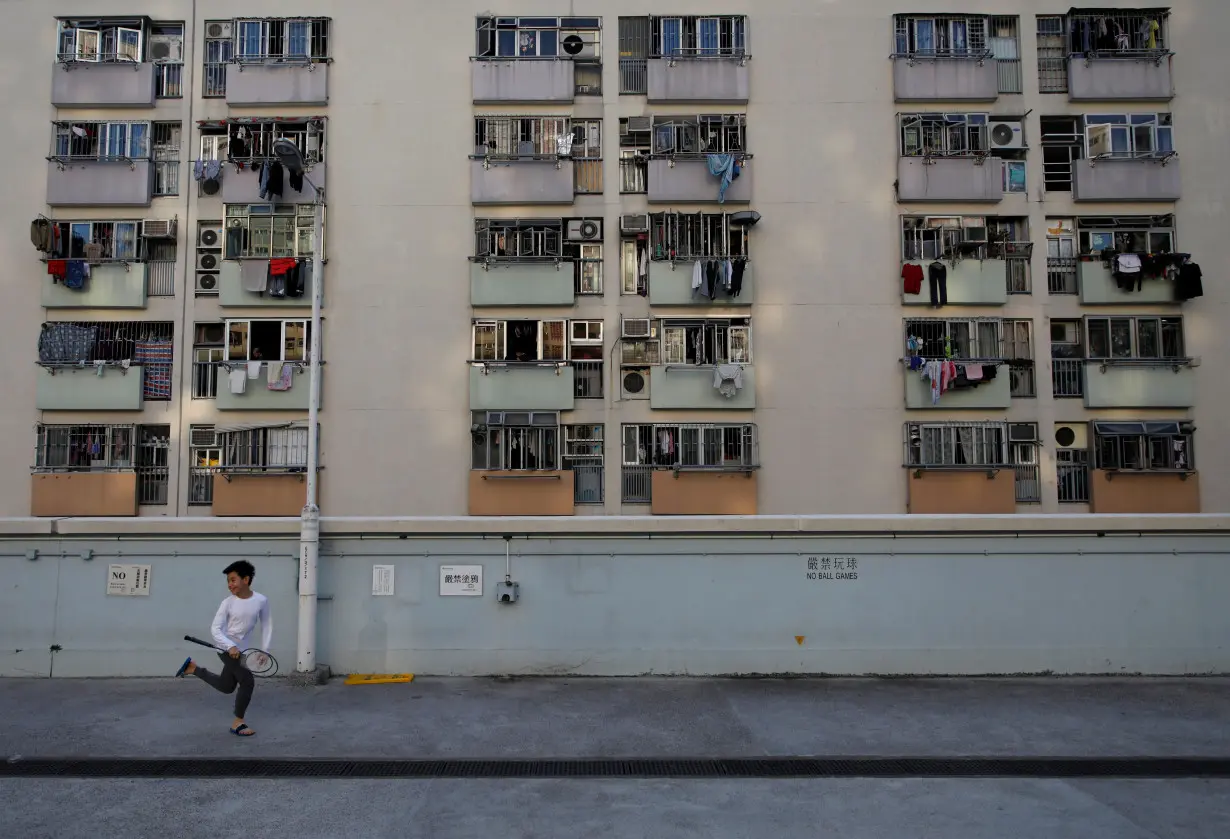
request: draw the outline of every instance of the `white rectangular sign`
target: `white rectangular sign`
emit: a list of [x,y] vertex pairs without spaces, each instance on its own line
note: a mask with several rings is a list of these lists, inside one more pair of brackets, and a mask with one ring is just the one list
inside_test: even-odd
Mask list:
[[113,564],[108,566],[106,595],[119,596],[149,596],[151,565]]
[[374,565],[373,568],[372,596],[392,596],[394,593],[394,565]]
[[481,596],[483,591],[482,584],[482,575],[483,567],[479,565],[467,565],[463,566],[440,566],[440,596]]

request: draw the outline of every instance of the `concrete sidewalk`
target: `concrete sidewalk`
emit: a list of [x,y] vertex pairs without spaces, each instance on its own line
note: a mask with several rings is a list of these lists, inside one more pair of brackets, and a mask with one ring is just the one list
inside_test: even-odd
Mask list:
[[519,681],[432,679],[397,685],[344,686],[338,679],[321,688],[293,688],[276,679],[258,684],[248,718],[258,735],[244,740],[229,735],[230,699],[195,680],[0,680],[0,754],[30,756],[221,757],[649,757],[735,757],[768,755],[1053,756],[1230,756],[1230,679],[725,680],[717,679],[536,679]]

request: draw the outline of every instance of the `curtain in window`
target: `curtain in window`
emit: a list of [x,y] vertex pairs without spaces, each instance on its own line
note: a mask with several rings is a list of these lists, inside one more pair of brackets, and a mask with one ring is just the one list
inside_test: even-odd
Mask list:
[[241,57],[260,57],[262,53],[262,23],[257,21],[240,22],[240,31],[238,43],[238,52]]
[[974,429],[966,427],[956,429],[957,438],[955,463],[963,465],[976,463],[974,448]]
[[287,52],[288,56],[305,58],[310,56],[310,24],[306,21],[291,21],[288,25]]
[[719,23],[717,19],[707,18],[698,21],[698,27],[699,55],[717,55],[719,51]]
[[128,147],[127,143],[128,133],[128,124],[111,124],[106,126],[106,132],[103,153],[103,157],[128,157]]
[[661,38],[662,42],[662,54],[665,56],[678,55],[682,54],[682,21],[676,17],[662,20]]

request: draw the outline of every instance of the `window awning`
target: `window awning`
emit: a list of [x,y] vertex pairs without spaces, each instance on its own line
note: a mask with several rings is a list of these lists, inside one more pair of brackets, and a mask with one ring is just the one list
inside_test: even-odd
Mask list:
[[216,434],[229,433],[267,429],[284,429],[307,428],[308,424],[306,420],[295,420],[297,421],[278,423],[261,423],[227,426],[219,426],[214,429]]
[[1106,421],[1094,423],[1095,434],[1106,436],[1174,435],[1181,433],[1179,423],[1174,421],[1159,421],[1125,422]]

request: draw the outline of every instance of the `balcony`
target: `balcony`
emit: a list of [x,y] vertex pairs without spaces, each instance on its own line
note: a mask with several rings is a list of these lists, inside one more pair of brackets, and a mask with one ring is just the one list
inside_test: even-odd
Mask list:
[[552,155],[511,158],[486,158],[479,156],[471,157],[471,196],[473,205],[531,205],[572,204],[574,200],[574,161]]
[[898,174],[898,200],[902,202],[972,202],[999,203],[1003,197],[1003,161],[997,157],[985,156],[926,157],[924,156],[899,157]]
[[227,65],[225,70],[226,98],[228,106],[280,106],[285,105],[324,106],[328,104],[328,87],[329,65],[326,61],[311,62],[305,61],[269,62],[236,62]]
[[471,306],[570,306],[574,304],[575,286],[575,262],[570,260],[525,260],[512,261],[470,261]]
[[471,60],[472,100],[475,105],[498,104],[571,104],[574,100],[576,82],[573,59],[552,57],[548,58],[475,58]]
[[715,385],[715,367],[706,365],[660,365],[652,367],[650,373],[650,408],[662,410],[753,410],[756,406],[755,369],[752,364],[740,365],[742,387],[734,391],[732,396],[726,396]]
[[894,98],[898,102],[995,102],[999,95],[999,66],[989,52],[984,55],[958,56],[911,55],[893,55]]
[[[677,158],[651,158],[648,162],[648,177],[647,194],[649,203],[719,203],[720,178],[709,173],[707,158]],[[751,202],[753,189],[753,170],[749,158],[743,157],[740,161],[742,168],[738,177],[732,180],[725,193],[723,204],[746,204]]]
[[705,297],[692,288],[692,262],[649,261],[649,301],[651,306],[742,307],[752,306],[754,302],[756,284],[754,264],[750,259],[744,262],[741,288],[737,296],[733,296],[720,288],[713,298]]
[[1113,54],[1073,55],[1068,60],[1068,92],[1070,101],[1170,101],[1174,96],[1170,54],[1164,51],[1139,51],[1134,54]]
[[1146,361],[1086,361],[1084,369],[1084,403],[1087,408],[1190,408],[1195,406],[1196,375],[1189,359]]
[[89,279],[84,290],[78,291],[69,289],[62,283],[52,282],[51,277],[46,277],[42,285],[41,296],[41,306],[51,309],[90,308],[95,309],[145,309],[147,302],[148,264],[135,262],[111,262],[91,266]]
[[690,56],[652,57],[647,60],[647,100],[650,104],[667,103],[746,104],[749,100],[750,80],[749,66],[750,56]]
[[905,370],[905,401],[907,409],[916,410],[1007,409],[1011,404],[1011,377],[1007,365],[1000,365],[994,378],[975,387],[950,390],[943,393],[938,403],[933,404],[930,382],[922,378],[919,371]]
[[160,65],[127,61],[72,61],[54,64],[51,103],[55,108],[153,108],[155,104],[155,81]]
[[103,207],[150,207],[154,191],[154,167],[149,159],[78,159],[63,157],[48,159],[47,203],[54,207],[90,206]]
[[36,472],[31,477],[31,515],[37,517],[56,517],[83,516],[95,517],[136,516],[138,512],[138,482],[136,472],[129,471],[92,471]]
[[1147,471],[1114,471],[1094,469],[1090,479],[1090,514],[1198,514],[1202,512],[1198,473],[1174,473]]
[[[1007,259],[988,259],[966,258],[954,264],[947,263],[946,295],[948,305],[977,305],[994,306],[1007,304]],[[917,295],[902,293],[902,302],[906,305],[931,305],[928,274],[929,261],[908,261],[902,265],[908,264],[921,266],[924,277],[921,293]]]
[[1079,202],[1094,201],[1143,202],[1147,201],[1170,202],[1179,200],[1182,194],[1180,161],[1176,155],[1114,158],[1106,157],[1073,161],[1073,200]]
[[306,263],[299,269],[305,273],[303,295],[299,297],[274,297],[264,293],[244,290],[242,279],[242,266],[246,264],[267,266],[268,260],[260,260],[225,260],[220,263],[218,279],[218,304],[222,307],[252,307],[256,308],[285,307],[310,307],[312,303],[312,273],[310,261]]
[[212,475],[212,512],[214,516],[254,516],[299,517],[306,499],[305,473],[235,474],[222,471]]
[[1123,291],[1112,275],[1109,264],[1098,260],[1080,260],[1077,264],[1078,284],[1081,304],[1090,305],[1123,305],[1169,303],[1176,303],[1174,283],[1161,278],[1142,278],[1140,291]]
[[571,470],[504,471],[474,470],[470,472],[468,494],[468,513],[473,516],[570,516],[574,514],[574,474]]
[[476,361],[470,364],[469,387],[469,407],[473,410],[573,410],[576,396],[575,371],[565,362],[535,362],[521,363]]
[[[241,171],[228,165],[221,179],[222,187],[222,199],[224,203],[245,204],[261,204],[269,202],[260,197],[259,174],[255,168],[247,167]],[[323,190],[326,186],[327,165],[323,162],[313,163],[300,191],[290,187],[289,178],[283,178],[283,195],[276,200],[280,204],[315,204],[316,194],[308,179]]]
[[144,385],[143,368],[137,364],[126,368],[112,364],[97,366],[91,362],[84,365],[41,365],[37,376],[36,409],[47,411],[140,411],[143,406]]
[[244,370],[245,362],[233,362],[220,365],[215,404],[218,411],[295,411],[306,414],[309,406],[310,387],[306,362],[289,362],[293,368],[290,390],[269,390],[267,362],[262,364],[255,378],[246,378],[242,393],[234,393],[229,378],[232,370]]
[[711,468],[691,470],[684,468],[677,471],[672,469],[654,469],[651,473],[651,512],[655,515],[756,515],[758,510],[758,473],[752,468],[735,471]]
[[911,466],[907,468],[907,513],[917,515],[952,515],[963,514],[992,515],[1015,514],[1017,505],[1014,469],[1010,466],[972,467],[938,467],[922,468]]

